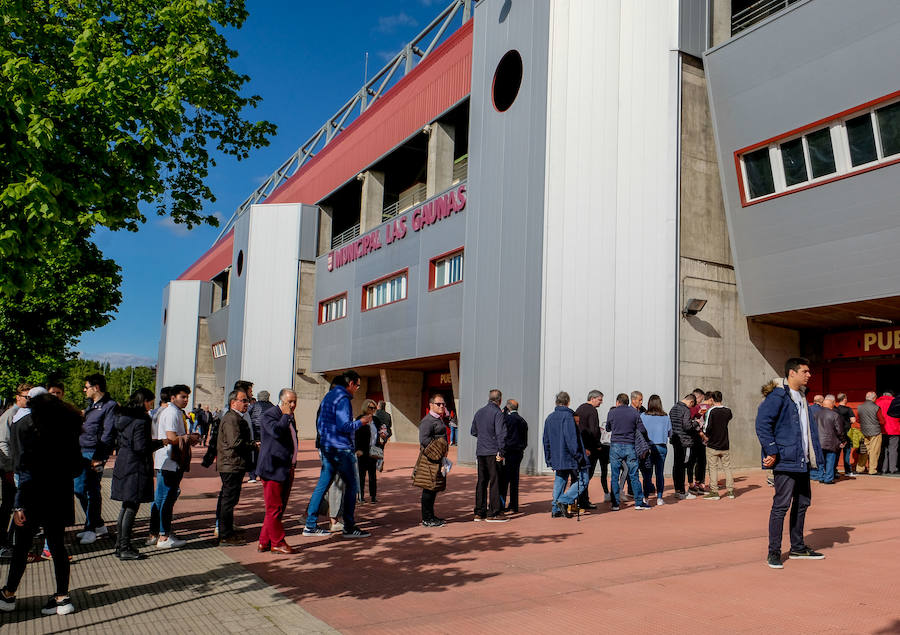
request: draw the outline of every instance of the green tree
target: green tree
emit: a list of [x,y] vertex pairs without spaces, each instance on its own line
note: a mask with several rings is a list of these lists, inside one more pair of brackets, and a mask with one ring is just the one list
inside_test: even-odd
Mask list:
[[242,116],[246,108],[256,106],[260,97],[242,95],[241,88],[250,79],[229,67],[237,53],[228,46],[222,30],[241,27],[247,16],[243,0],[0,0],[0,211],[0,294],[12,295],[35,288],[34,271],[52,255],[55,235],[64,232],[75,238],[98,226],[135,231],[146,220],[138,207],[150,203],[158,212],[190,227],[203,222],[217,225],[215,217],[202,215],[203,202],[216,200],[204,181],[215,160],[210,151],[245,159],[252,149],[267,145],[275,126],[265,121],[249,122]]
[[20,290],[12,294],[0,295],[0,391],[7,396],[20,381],[44,382],[49,374],[58,373],[73,355],[68,352],[83,332],[102,326],[109,322],[121,298],[118,288],[121,281],[118,266],[111,260],[103,258],[98,248],[85,237],[72,237],[65,234],[53,238],[46,247],[46,254],[25,277],[29,291]]

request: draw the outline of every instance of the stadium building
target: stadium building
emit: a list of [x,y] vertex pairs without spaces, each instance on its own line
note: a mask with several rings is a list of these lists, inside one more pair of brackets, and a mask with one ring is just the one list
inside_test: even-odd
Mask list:
[[493,387],[518,400],[530,430],[525,469],[543,471],[542,424],[559,390],[569,391],[576,407],[591,388],[605,392],[607,409],[618,392],[659,393],[668,404],[695,387],[722,390],[735,415],[730,434],[735,465],[755,465],[760,455],[753,427],[760,386],[779,374],[785,358],[802,352],[814,359],[814,390],[847,392],[857,401],[867,389],[900,388],[900,276],[896,275],[900,104],[897,59],[900,13],[893,0],[846,3],[839,0],[647,0],[596,2],[585,0],[455,0],[328,121],[238,209],[219,240],[164,291],[158,384],[190,383],[195,401],[222,404],[226,388],[240,377],[272,392],[289,385],[299,392],[298,419],[304,436],[313,436],[316,407],[334,373],[354,367],[366,380],[356,399],[384,399],[392,413],[396,440],[412,441],[430,395],[441,391],[460,413],[460,460],[475,460],[468,424]]

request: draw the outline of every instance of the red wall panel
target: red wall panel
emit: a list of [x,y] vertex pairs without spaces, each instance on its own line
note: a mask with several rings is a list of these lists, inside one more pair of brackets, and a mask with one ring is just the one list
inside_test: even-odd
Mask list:
[[177,279],[182,280],[209,280],[215,276],[231,264],[234,236],[234,230],[232,229],[208,250]]

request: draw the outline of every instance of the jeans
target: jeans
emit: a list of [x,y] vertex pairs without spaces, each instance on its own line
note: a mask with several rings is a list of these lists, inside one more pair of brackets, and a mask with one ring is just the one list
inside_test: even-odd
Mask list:
[[501,511],[500,491],[498,475],[500,464],[496,459],[496,454],[486,456],[477,456],[477,475],[474,514],[483,518],[487,515],[494,516],[498,515]]
[[852,473],[852,455],[853,447],[849,440],[843,449],[843,459],[844,473],[848,475]]
[[357,483],[358,475],[357,461],[355,454],[352,450],[322,449],[322,465],[320,476],[307,509],[306,529],[315,529],[317,525],[318,511],[327,490],[335,474],[340,475],[345,485],[343,500],[343,522],[345,531],[352,531],[355,527],[354,516],[358,487]]
[[451,445],[456,445],[458,441],[458,427],[454,426],[450,426],[450,441]]
[[151,507],[151,514],[149,528],[150,534],[165,536],[171,535],[171,528],[174,505],[180,493],[180,483],[183,477],[183,470],[157,470],[157,485],[154,500]]
[[600,458],[598,448],[593,448],[588,459],[588,478],[585,486],[579,497],[579,506],[586,509],[590,501],[589,487],[590,481],[593,477]]
[[885,447],[886,447],[883,468],[883,472],[888,473],[898,473],[898,441],[900,441],[900,436],[896,435],[885,435],[886,440]]
[[619,476],[622,470],[622,461],[627,465],[628,479],[632,485],[632,491],[636,505],[641,505],[643,498],[643,490],[638,478],[638,461],[633,444],[613,443],[610,450],[610,461],[612,470],[611,479],[611,504],[617,507],[620,503],[620,491]]
[[661,499],[663,495],[664,483],[664,470],[667,453],[667,445],[663,444],[655,444],[651,446],[651,461],[655,475],[656,487],[656,496]]
[[231,536],[235,533],[234,526],[234,509],[239,501],[243,482],[244,472],[220,472],[219,474],[222,484],[217,502],[216,517],[219,534],[219,538],[223,539]]
[[[554,497],[553,502],[565,505],[571,505],[578,499],[583,490],[587,487],[588,477],[588,467],[586,466],[575,470],[561,470],[556,472],[554,484]],[[566,491],[562,492],[570,476],[574,482]]]
[[774,471],[774,493],[772,506],[769,519],[769,553],[781,553],[782,536],[785,516],[790,508],[789,525],[789,531],[792,551],[800,551],[804,549],[803,531],[806,511],[811,502],[810,472],[795,473]]
[[94,449],[82,449],[83,465],[82,472],[74,480],[74,491],[85,513],[85,520],[84,531],[91,531],[103,525],[101,513],[102,500],[100,490],[100,484],[102,476],[102,470],[98,472],[90,466],[94,455]]
[[830,483],[834,482],[836,475],[836,468],[838,456],[841,451],[835,451],[823,450],[825,464],[819,467],[817,471],[821,478],[819,480],[824,483]]

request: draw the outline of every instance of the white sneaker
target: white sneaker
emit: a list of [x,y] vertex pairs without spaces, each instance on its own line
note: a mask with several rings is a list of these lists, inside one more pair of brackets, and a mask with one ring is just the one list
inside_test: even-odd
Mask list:
[[93,531],[86,531],[81,534],[80,544],[85,545],[95,543],[97,539],[97,534]]
[[690,500],[695,499],[698,497],[696,495],[692,493],[688,493],[685,497],[685,499]]
[[104,525],[101,526],[95,529],[94,532],[97,538],[99,538],[108,535],[108,528]]
[[3,593],[0,593],[0,611],[5,612],[11,612],[15,610],[16,604],[16,599],[14,595],[10,598],[6,598]]
[[657,503],[656,501],[657,506],[660,506],[665,504],[664,500],[661,498],[657,498]]
[[181,547],[186,544],[186,541],[177,538],[173,535],[169,535],[165,540],[161,539],[156,543],[156,547],[161,549],[172,548],[177,548]]

